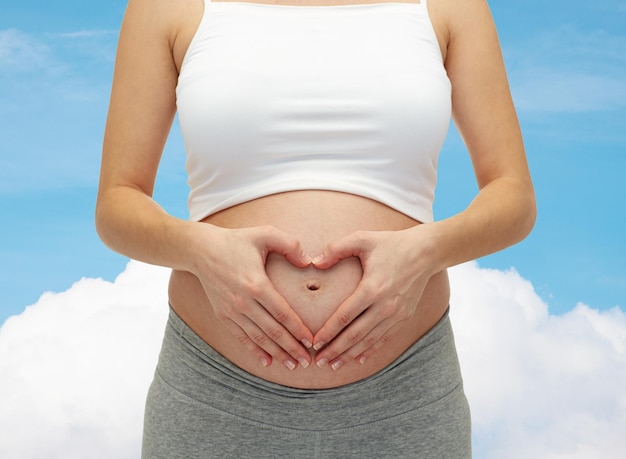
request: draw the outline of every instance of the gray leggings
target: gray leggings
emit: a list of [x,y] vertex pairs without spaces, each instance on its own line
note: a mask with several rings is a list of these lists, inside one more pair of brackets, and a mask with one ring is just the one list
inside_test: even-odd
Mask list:
[[454,459],[471,458],[470,421],[469,407],[464,392],[448,314],[421,339],[389,366],[369,378],[337,388],[318,390],[297,389],[275,384],[249,374],[222,357],[191,330],[175,313],[171,311],[156,373],[148,394],[145,417],[142,459],[264,458],[447,458]]

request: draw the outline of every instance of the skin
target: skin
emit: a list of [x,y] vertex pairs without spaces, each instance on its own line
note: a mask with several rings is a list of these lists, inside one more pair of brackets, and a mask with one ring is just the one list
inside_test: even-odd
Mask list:
[[[138,260],[174,268],[169,294],[175,304],[197,305],[176,309],[189,325],[233,362],[267,379],[302,387],[329,387],[357,380],[385,366],[438,321],[448,305],[446,268],[505,248],[520,241],[530,232],[535,220],[535,200],[522,139],[505,72],[495,27],[485,0],[430,0],[428,6],[452,88],[453,118],[471,156],[479,191],[467,209],[452,217],[424,225],[360,197],[340,197],[335,193],[305,192],[287,193],[240,205],[198,223],[172,218],[152,198],[156,173],[164,145],[175,114],[175,89],[183,58],[202,16],[202,0],[130,0],[122,28],[103,149],[101,176],[96,212],[96,226],[101,239],[112,249]],[[291,264],[286,274],[301,270],[332,284],[333,274],[351,264],[350,273],[360,270],[346,293],[338,285],[332,297],[338,301],[323,318],[308,318],[294,304],[289,286],[280,284],[281,263]],[[333,209],[341,199],[347,199],[346,208],[356,208],[354,218],[323,225],[326,236],[318,241],[296,223],[305,220],[309,226],[332,222]],[[349,1],[292,0],[293,5],[310,6],[356,3]],[[261,218],[273,207],[294,215],[293,219]],[[292,213],[311,201],[319,215]],[[318,373],[329,368],[345,375],[323,379]],[[364,212],[372,218],[366,222],[355,217]]]

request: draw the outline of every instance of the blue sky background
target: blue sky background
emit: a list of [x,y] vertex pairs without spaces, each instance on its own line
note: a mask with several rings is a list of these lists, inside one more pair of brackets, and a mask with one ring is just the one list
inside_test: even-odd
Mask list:
[[[521,244],[479,261],[481,269],[470,263],[451,269],[453,308],[451,312],[466,391],[472,410],[474,455],[480,459],[566,457],[574,459],[623,458],[626,445],[626,179],[626,0],[526,2],[492,0],[490,4],[497,23],[537,191],[539,214],[534,233]],[[0,457],[32,458],[139,457],[144,398],[153,374],[166,316],[166,270],[131,262],[103,247],[94,230],[93,217],[101,149],[117,36],[126,0],[45,2],[0,0],[0,376],[0,440]],[[453,128],[441,154],[436,216],[442,218],[464,209],[477,189],[468,156]],[[187,217],[184,154],[178,127],[174,126],[157,179],[156,200],[174,215]]]
[[[490,4],[497,23],[513,91],[523,129],[539,203],[539,216],[533,235],[517,246],[479,261],[481,266],[502,269],[513,267],[531,282],[554,313],[564,313],[580,301],[602,310],[626,303],[626,58],[626,1],[606,0],[599,2],[554,0],[550,2],[493,0]],[[92,225],[101,147],[117,36],[125,5],[124,0],[46,2],[1,0],[0,9],[0,324],[10,315],[17,314],[47,291],[64,291],[83,277],[100,277],[111,280],[125,268],[127,260],[102,246]],[[440,178],[435,215],[441,218],[463,209],[477,190],[467,155],[458,137],[452,129],[440,158]],[[156,198],[171,214],[187,217],[183,147],[176,125],[164,156],[157,184]]]

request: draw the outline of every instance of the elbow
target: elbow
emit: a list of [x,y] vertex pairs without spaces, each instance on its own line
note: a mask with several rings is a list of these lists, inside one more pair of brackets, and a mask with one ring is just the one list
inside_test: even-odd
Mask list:
[[95,229],[100,239],[104,242],[105,226],[103,212],[101,204],[97,201],[95,209],[94,218]]
[[94,216],[95,231],[100,239],[107,247],[111,248],[111,228],[110,207],[102,193],[99,193],[96,202]]
[[535,225],[537,217],[537,209],[535,200],[533,199],[531,204],[527,212],[525,226],[526,231],[524,237],[528,236],[532,231]]
[[105,216],[106,214],[103,207],[102,200],[99,195],[96,203],[94,215],[94,219],[95,229],[98,236],[102,242],[106,244],[106,220]]
[[535,225],[537,217],[537,206],[535,194],[532,185],[530,185],[525,187],[525,191],[521,193],[518,206],[518,222],[517,226],[519,233],[519,239],[520,241],[526,238],[532,231]]

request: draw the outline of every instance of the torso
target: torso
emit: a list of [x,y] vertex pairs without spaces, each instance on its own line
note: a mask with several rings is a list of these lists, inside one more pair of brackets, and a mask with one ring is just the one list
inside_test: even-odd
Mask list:
[[[264,379],[293,387],[312,388],[326,388],[347,384],[370,376],[390,363],[431,328],[442,316],[448,307],[449,291],[447,275],[444,271],[432,277],[419,303],[415,316],[404,324],[381,349],[363,365],[356,362],[347,363],[336,373],[328,367],[319,368],[315,365],[290,371],[279,363],[263,368],[214,315],[197,279],[189,273],[173,271],[170,284],[170,301],[174,309],[188,325],[216,350],[241,368]],[[356,230],[399,230],[418,224],[409,218],[379,203],[353,195],[321,191],[298,191],[269,196],[232,207],[205,219],[206,223],[231,228],[269,224],[298,238],[307,252],[318,253],[327,243]],[[347,259],[325,272],[312,267],[301,269],[294,267],[281,256],[271,254],[266,266],[268,277],[314,334],[345,298],[354,290],[362,275],[359,259],[354,258]]]
[[[346,363],[339,371],[313,366],[290,371],[278,363],[263,368],[214,315],[198,280],[189,273],[174,271],[170,281],[169,293],[172,306],[185,322],[211,346],[235,364],[254,375],[283,385],[306,388],[326,388],[347,384],[368,377],[386,366],[423,335],[442,317],[448,307],[449,289],[447,275],[444,271],[432,277],[418,305],[416,313],[386,344],[363,365],[356,362]],[[377,202],[351,194],[311,190],[275,194],[234,206],[204,219],[203,222],[229,228],[247,227],[269,224],[298,238],[307,253],[317,254],[330,242],[357,230],[401,230],[420,223],[403,214]],[[347,259],[327,271],[321,271],[312,267],[301,269],[294,267],[281,256],[270,255],[266,267],[269,278],[314,334],[342,302],[356,287],[362,276],[359,260],[355,258]],[[184,56],[202,15],[202,0],[187,2],[185,20],[178,26],[173,47],[174,59],[179,70]],[[303,5],[323,5],[340,3],[311,1],[296,3]],[[437,20],[433,17],[433,24],[437,30]]]

